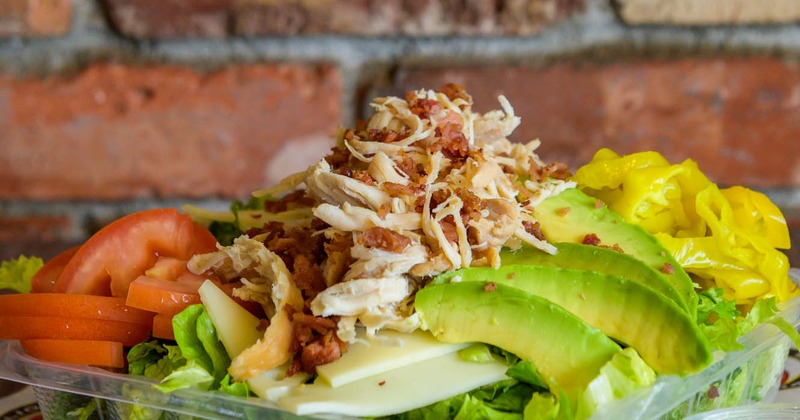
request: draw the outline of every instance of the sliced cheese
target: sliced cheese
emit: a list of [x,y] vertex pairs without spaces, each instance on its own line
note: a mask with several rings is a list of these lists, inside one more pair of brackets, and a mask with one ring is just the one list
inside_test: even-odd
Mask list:
[[[332,387],[336,387],[359,380],[363,378],[457,351],[468,346],[469,343],[452,344],[439,342],[428,332],[418,330],[412,333],[404,333],[388,330],[381,331],[379,340],[369,343],[365,342],[363,329],[358,332],[361,340],[349,346],[348,350],[340,359],[328,364],[317,366],[318,376]],[[397,343],[396,345],[383,343]]]
[[278,399],[288,394],[291,389],[300,385],[306,382],[311,375],[303,372],[299,372],[289,377],[284,376],[288,366],[284,365],[270,370],[248,379],[246,381],[251,390],[258,396],[264,399],[274,402]]
[[400,413],[428,405],[506,378],[507,365],[498,358],[488,363],[477,363],[464,361],[454,352],[369,377],[334,388],[322,383],[302,385],[291,390],[289,394],[277,400],[278,405],[298,415],[333,414],[352,416],[382,416]]
[[217,335],[231,358],[238,356],[242,351],[256,343],[264,333],[258,330],[261,321],[255,316],[246,310],[212,282],[207,279],[198,290],[201,299],[217,331]]

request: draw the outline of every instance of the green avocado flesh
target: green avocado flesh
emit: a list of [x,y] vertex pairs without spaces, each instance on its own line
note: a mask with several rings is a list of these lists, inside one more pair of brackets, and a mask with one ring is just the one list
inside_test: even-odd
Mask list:
[[687,303],[673,285],[651,267],[631,256],[611,249],[575,243],[562,242],[553,244],[557,249],[557,253],[552,255],[532,247],[527,246],[515,251],[504,249],[500,254],[502,265],[524,265],[547,266],[588,270],[610,275],[616,275],[643,284],[662,294],[674,302],[689,314]]
[[612,246],[616,244],[627,254],[640,260],[652,268],[678,291],[685,303],[692,317],[696,317],[697,299],[692,280],[675,260],[669,251],[665,249],[657,239],[638,226],[626,222],[617,214],[604,205],[596,206],[597,200],[576,189],[568,189],[557,195],[550,196],[536,206],[535,216],[540,223],[542,232],[549,242],[561,242],[582,243],[586,235],[593,234],[599,238],[602,245]]
[[699,371],[711,363],[712,355],[710,345],[692,319],[684,310],[660,293],[635,281],[591,271],[556,267],[505,264],[498,269],[487,267],[470,268],[444,274],[436,278],[433,284],[442,284],[452,281],[477,283],[481,285],[492,282],[520,289],[552,302],[570,312],[614,339],[634,348],[651,368],[662,374],[684,374]]
[[500,284],[477,282],[464,282],[428,286],[416,294],[415,307],[424,328],[430,331],[438,340],[449,343],[482,342],[499,347],[533,363],[545,377],[551,377],[560,387],[585,386],[599,373],[600,369],[616,352],[620,351],[620,346],[604,334],[561,307],[545,299],[520,289]]

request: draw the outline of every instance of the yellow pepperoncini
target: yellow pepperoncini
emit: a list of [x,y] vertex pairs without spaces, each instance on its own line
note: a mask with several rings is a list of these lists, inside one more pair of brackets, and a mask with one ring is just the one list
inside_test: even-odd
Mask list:
[[775,248],[788,249],[791,244],[785,220],[779,209],[764,194],[742,187],[734,187],[721,190],[702,173],[694,161],[687,160],[679,164],[671,164],[657,152],[644,152],[621,156],[608,149],[600,149],[590,163],[578,169],[573,178],[584,191],[604,201],[627,221],[639,225],[657,237],[683,267],[704,287],[723,287],[726,297],[746,306],[764,296],[775,296],[779,302],[797,295],[797,289],[788,276],[789,265],[787,256]]

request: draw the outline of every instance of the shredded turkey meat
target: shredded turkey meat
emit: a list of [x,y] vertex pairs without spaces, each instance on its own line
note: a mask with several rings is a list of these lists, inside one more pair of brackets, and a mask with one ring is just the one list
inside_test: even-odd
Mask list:
[[[413,294],[434,275],[464,267],[479,266],[499,267],[501,247],[516,248],[526,243],[552,254],[556,249],[543,238],[533,210],[537,204],[549,196],[572,187],[566,165],[545,163],[535,154],[540,142],[514,143],[507,139],[520,122],[508,100],[500,96],[501,109],[482,114],[472,111],[472,98],[462,87],[450,84],[438,90],[411,91],[404,97],[377,98],[372,105],[374,115],[354,129],[341,129],[331,153],[304,171],[291,175],[274,187],[253,193],[264,202],[264,225],[254,225],[258,215],[248,214],[245,235],[215,253],[195,257],[190,264],[198,274],[210,270],[227,280],[238,279],[245,285],[238,297],[261,302],[270,316],[278,317],[283,326],[291,324],[293,339],[285,343],[293,353],[291,370],[313,371],[318,364],[331,362],[346,351],[346,344],[356,341],[356,327],[365,327],[369,338],[380,339],[376,333],[384,328],[410,332],[420,326],[413,310]],[[288,296],[302,296],[302,305]],[[286,362],[283,356],[271,364]]]

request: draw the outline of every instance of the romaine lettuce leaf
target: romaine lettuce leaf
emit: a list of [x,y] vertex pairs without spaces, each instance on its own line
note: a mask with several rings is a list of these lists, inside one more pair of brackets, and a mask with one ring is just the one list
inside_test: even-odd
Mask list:
[[43,260],[37,257],[31,257],[19,256],[18,258],[4,261],[0,264],[0,289],[10,289],[20,293],[29,293],[31,289],[31,279],[43,265]]

